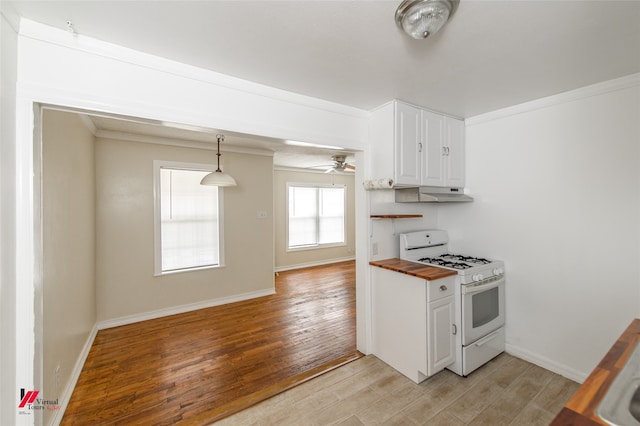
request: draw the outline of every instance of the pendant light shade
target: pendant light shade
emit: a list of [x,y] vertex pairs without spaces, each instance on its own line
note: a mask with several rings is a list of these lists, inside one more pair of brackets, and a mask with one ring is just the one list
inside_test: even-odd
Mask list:
[[396,12],[395,19],[399,27],[403,29],[407,34],[416,39],[424,39],[434,34],[443,27],[458,6],[459,0],[404,0],[399,6]]
[[220,142],[224,140],[224,135],[219,134],[217,137],[217,141],[218,145],[217,150],[217,169],[213,172],[210,173],[203,178],[199,184],[203,185],[225,187],[236,186],[235,179],[228,174],[224,173],[220,168],[220,159],[221,155],[220,150]]
[[237,185],[234,178],[228,174],[221,171],[214,171],[205,176],[201,181],[200,185],[217,186],[224,187],[235,186]]

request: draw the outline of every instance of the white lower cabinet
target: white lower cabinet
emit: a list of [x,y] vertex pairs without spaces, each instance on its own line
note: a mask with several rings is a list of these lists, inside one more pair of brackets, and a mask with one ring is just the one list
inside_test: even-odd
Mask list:
[[372,350],[373,354],[418,384],[454,362],[454,295],[455,276],[429,281],[402,273],[376,267],[372,267]]
[[454,322],[454,296],[449,296],[429,303],[428,310],[428,348],[429,352],[428,359],[428,375],[430,376],[440,371],[454,362],[455,358],[453,333],[455,333]]

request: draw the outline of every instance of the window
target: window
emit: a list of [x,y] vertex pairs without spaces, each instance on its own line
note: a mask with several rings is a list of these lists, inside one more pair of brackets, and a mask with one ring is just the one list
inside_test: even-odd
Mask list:
[[222,224],[220,212],[222,211],[222,190],[217,187],[200,185],[201,179],[212,170],[208,165],[189,164],[157,161],[154,163],[155,193],[155,275],[173,272],[218,266],[222,265],[221,236]]
[[344,185],[334,186],[324,186],[311,184],[287,184],[287,201],[288,205],[287,226],[287,246],[288,250],[322,247],[345,244],[345,207],[346,189]]

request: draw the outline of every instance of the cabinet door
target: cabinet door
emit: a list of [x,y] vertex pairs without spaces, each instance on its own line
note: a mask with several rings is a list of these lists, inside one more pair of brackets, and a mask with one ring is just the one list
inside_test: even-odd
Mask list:
[[428,341],[429,351],[428,362],[428,375],[431,376],[440,371],[455,361],[453,328],[454,320],[454,309],[453,296],[449,296],[429,303],[428,316],[428,330],[429,334]]
[[422,158],[423,165],[422,172],[421,184],[429,186],[445,186],[444,171],[445,164],[444,129],[444,117],[427,111],[422,111],[422,128],[424,143]]
[[463,120],[454,119],[449,117],[445,117],[446,152],[445,159],[445,185],[453,187],[464,187],[465,181],[465,129]]
[[403,185],[420,185],[421,161],[420,152],[422,144],[421,125],[420,121],[421,113],[420,109],[400,102],[396,103],[395,155],[395,177],[396,183]]

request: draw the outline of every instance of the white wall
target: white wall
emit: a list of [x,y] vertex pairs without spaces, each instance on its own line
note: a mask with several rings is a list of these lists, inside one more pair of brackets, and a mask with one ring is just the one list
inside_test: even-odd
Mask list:
[[[353,259],[355,255],[355,185],[354,174],[327,174],[315,172],[306,172],[276,169],[274,173],[274,207],[275,231],[275,270],[279,271]],[[346,237],[346,244],[342,246],[293,251],[287,252],[286,231],[286,218],[287,214],[286,195],[287,183],[314,183],[346,185],[347,194],[346,213],[347,218]]]
[[15,263],[16,259],[15,240],[15,195],[16,169],[15,164],[16,116],[15,112],[17,68],[17,35],[3,13],[0,17],[0,66],[0,92],[1,96],[0,111],[0,192],[2,196],[0,200],[0,424],[14,424],[18,397],[16,382],[16,332],[15,309],[16,293],[15,288],[16,278]]
[[467,188],[476,201],[468,204],[440,206],[437,225],[449,231],[453,249],[505,260],[507,281],[507,337],[508,351],[577,380],[583,380],[633,318],[640,315],[640,75],[626,78],[467,120]]
[[[42,398],[63,401],[63,391],[69,386],[77,363],[87,342],[93,337],[92,333],[96,320],[96,308],[95,287],[96,273],[95,250],[96,245],[95,218],[95,170],[94,137],[82,123],[78,115],[45,109],[43,116],[42,136],[43,168],[42,198],[43,202],[43,336],[43,386],[40,390]],[[56,411],[44,411],[43,424],[49,424]],[[58,386],[56,386],[56,368],[59,368]]]
[[422,218],[378,219],[369,219],[369,240],[370,260],[378,260],[399,257],[399,234],[426,229],[432,229],[437,227],[438,211],[436,205],[423,203],[395,203],[395,194],[393,190],[373,190],[368,192],[371,215],[407,214],[408,215],[421,214]]

